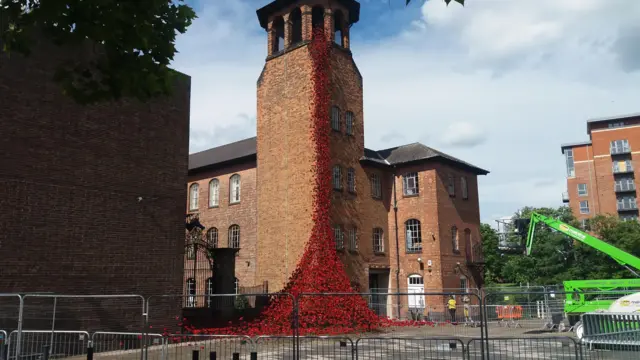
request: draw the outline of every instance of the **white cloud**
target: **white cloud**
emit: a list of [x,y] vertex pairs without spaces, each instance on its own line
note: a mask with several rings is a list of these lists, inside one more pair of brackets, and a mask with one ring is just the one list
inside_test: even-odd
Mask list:
[[[637,34],[637,20],[640,16],[640,1],[616,0],[472,0],[463,8],[454,4],[447,7],[440,0],[430,0],[421,7],[422,20],[407,23],[404,31],[392,38],[352,42],[354,57],[364,78],[364,116],[367,148],[384,148],[419,141],[491,171],[489,175],[480,179],[481,220],[491,222],[494,217],[508,215],[524,205],[559,206],[565,186],[563,162],[559,148],[561,143],[588,139],[584,126],[586,118],[638,112],[637,96],[640,92],[640,56],[631,41]],[[192,152],[256,134],[253,119],[256,113],[256,82],[266,57],[266,34],[259,28],[253,7],[240,1],[224,2],[206,2],[193,27],[179,39],[176,67],[192,76]],[[361,16],[361,22],[350,29],[352,34],[365,37],[367,17]]]

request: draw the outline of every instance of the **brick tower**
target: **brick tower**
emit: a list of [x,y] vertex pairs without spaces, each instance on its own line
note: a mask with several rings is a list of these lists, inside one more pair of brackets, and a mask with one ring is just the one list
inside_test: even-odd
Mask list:
[[[295,268],[311,235],[312,223],[312,194],[314,183],[314,148],[311,137],[311,124],[313,91],[312,78],[312,62],[308,46],[312,39],[312,28],[323,27],[325,36],[333,42],[331,53],[331,73],[332,115],[327,121],[332,123],[331,144],[332,163],[340,168],[333,173],[339,188],[334,191],[331,217],[351,224],[353,229],[360,229],[359,205],[354,184],[364,184],[367,178],[358,161],[364,153],[362,79],[349,51],[349,30],[351,25],[358,21],[360,4],[353,0],[277,0],[258,10],[257,14],[261,25],[268,33],[268,55],[257,85],[257,164],[258,202],[256,282],[268,281],[270,291],[279,291]],[[348,264],[357,262],[356,250],[345,246],[344,257],[349,269],[359,268]],[[365,275],[351,274],[358,278]],[[345,236],[345,245],[350,240]]]

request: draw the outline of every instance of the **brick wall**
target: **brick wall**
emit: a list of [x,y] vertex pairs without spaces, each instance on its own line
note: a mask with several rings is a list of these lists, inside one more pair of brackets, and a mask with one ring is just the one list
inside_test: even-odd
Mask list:
[[[150,294],[180,292],[182,285],[182,259],[184,235],[184,186],[187,178],[190,78],[180,76],[173,96],[142,104],[133,100],[83,107],[62,95],[58,86],[51,81],[55,64],[68,57],[84,56],[77,49],[61,48],[42,42],[36,44],[31,57],[0,55],[0,150],[0,251],[3,260],[0,269],[0,292],[54,292],[62,294]],[[118,306],[100,308],[101,313],[91,313],[93,320],[126,319],[118,325],[130,325],[128,317],[112,313]],[[95,302],[77,300],[87,312],[97,311]],[[178,309],[172,305],[162,309],[156,309],[156,314],[174,315]]]

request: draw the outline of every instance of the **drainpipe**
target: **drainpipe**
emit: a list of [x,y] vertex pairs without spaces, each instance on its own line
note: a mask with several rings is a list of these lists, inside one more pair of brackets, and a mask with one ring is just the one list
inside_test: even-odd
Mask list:
[[[398,220],[398,209],[397,205],[396,184],[396,176],[395,167],[394,165],[393,182],[393,203],[394,215],[395,229],[396,261],[397,265],[396,272],[396,283],[398,287],[396,292],[399,293],[400,291],[400,266],[399,243]],[[400,317],[400,296],[398,295],[396,296],[397,304],[398,320]]]

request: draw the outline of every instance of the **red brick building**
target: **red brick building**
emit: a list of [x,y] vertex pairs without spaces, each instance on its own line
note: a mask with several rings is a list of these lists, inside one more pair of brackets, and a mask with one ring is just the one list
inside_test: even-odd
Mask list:
[[567,169],[567,192],[563,194],[563,202],[568,203],[576,217],[584,222],[582,226],[586,226],[586,220],[598,214],[607,214],[616,215],[623,219],[638,219],[638,213],[636,187],[636,173],[640,167],[640,163],[636,157],[640,150],[640,113],[620,116],[587,120],[587,130],[590,140],[584,142],[565,144],[561,146]]
[[[476,287],[481,280],[473,271],[481,260],[477,177],[489,172],[418,143],[377,151],[364,148],[363,81],[349,49],[351,26],[359,20],[359,3],[352,1],[293,0],[273,2],[257,11],[260,24],[267,32],[267,58],[257,85],[257,137],[192,154],[189,163],[188,208],[193,213],[198,213],[209,239],[218,246],[240,246],[235,269],[240,286],[253,286],[268,282],[269,291],[279,291],[296,266],[312,229],[313,147],[310,136],[312,88],[312,65],[307,45],[311,40],[312,26],[320,26],[334,43],[331,53],[333,106],[331,120],[331,154],[334,162],[332,215],[337,248],[355,285],[364,292],[373,289],[455,289]],[[206,282],[196,279],[196,293],[206,293]]]
[[[97,295],[138,294],[144,296],[181,292],[183,283],[184,185],[187,179],[190,91],[190,77],[179,75],[173,96],[157,99],[145,104],[131,100],[82,107],[63,94],[58,84],[52,82],[56,66],[65,60],[84,57],[94,52],[92,48],[58,47],[44,41],[36,41],[29,57],[0,53],[0,236],[0,293],[43,293]],[[57,301],[56,329],[106,330],[139,329],[142,319],[142,300],[80,298]],[[33,298],[25,298],[24,329],[51,328],[53,300],[37,301]],[[0,298],[0,328],[11,331],[17,324],[17,308],[6,298]],[[156,318],[176,316],[180,310],[178,301],[155,308]]]

